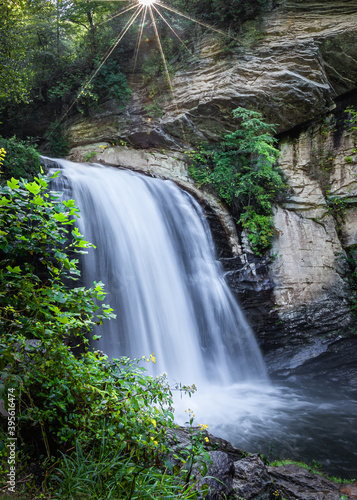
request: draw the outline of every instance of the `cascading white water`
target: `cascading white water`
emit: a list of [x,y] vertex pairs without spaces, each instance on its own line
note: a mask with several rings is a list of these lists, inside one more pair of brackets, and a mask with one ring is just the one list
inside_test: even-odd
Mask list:
[[83,274],[86,286],[92,286],[93,280],[105,282],[108,293],[108,301],[115,310],[118,320],[107,322],[101,328],[102,339],[94,344],[114,358],[123,355],[138,357],[154,352],[157,358],[156,373],[167,372],[170,380],[198,386],[198,391],[191,400],[176,398],[175,421],[183,424],[187,418],[184,409],[190,406],[199,422],[207,423],[214,434],[228,439],[243,449],[267,454],[273,445],[277,457],[321,461],[330,473],[356,474],[357,447],[356,402],[335,395],[299,387],[293,384],[279,387],[269,383],[262,358],[251,330],[225,282],[220,264],[216,261],[213,242],[203,211],[196,201],[172,182],[154,179],[125,170],[56,160],[61,167],[61,174],[52,187],[63,192],[66,197],[74,198],[82,211],[78,224],[85,238],[98,246],[83,258]]
[[180,382],[197,384],[209,381],[220,384],[257,379],[266,379],[265,367],[253,334],[225,281],[220,264],[215,258],[215,252],[210,230],[201,207],[191,195],[177,187],[173,182],[155,179],[129,171],[95,165],[77,164],[59,159],[62,170],[54,188],[65,191],[65,197],[73,197],[81,210],[78,226],[87,239],[97,246],[83,260],[83,274],[86,285],[91,286],[94,280],[103,280],[109,293],[107,301],[114,309],[118,317],[99,328],[102,338],[96,346],[114,358],[123,355],[138,357],[154,352],[157,360],[156,371],[168,373],[170,379]]

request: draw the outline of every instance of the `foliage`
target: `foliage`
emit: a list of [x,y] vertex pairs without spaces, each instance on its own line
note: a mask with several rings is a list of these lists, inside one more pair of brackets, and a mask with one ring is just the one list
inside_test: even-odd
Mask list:
[[188,426],[189,432],[189,442],[185,447],[180,449],[173,456],[173,458],[180,461],[184,466],[183,472],[185,476],[186,488],[190,484],[193,467],[198,465],[204,477],[207,473],[208,465],[211,461],[210,457],[204,447],[204,442],[209,442],[208,437],[204,435],[207,428],[208,430],[208,425],[201,424],[197,427],[193,426],[195,416],[191,410],[186,410],[189,415],[189,420],[184,423]]
[[334,218],[336,223],[336,229],[340,234],[342,226],[345,221],[346,210],[348,206],[348,199],[342,198],[339,196],[334,195],[330,196],[330,190],[327,190],[326,200],[328,209],[331,214]]
[[159,105],[156,100],[153,100],[153,102],[149,104],[144,106],[144,108],[148,116],[152,118],[161,118],[163,114],[161,107]]
[[240,127],[232,133],[226,134],[218,145],[211,146],[205,145],[189,155],[193,161],[189,170],[190,174],[199,185],[210,185],[214,187],[221,198],[234,208],[241,226],[246,230],[252,249],[258,254],[270,247],[276,231],[273,221],[273,205],[284,192],[286,187],[283,181],[282,174],[274,165],[279,155],[279,151],[274,146],[275,140],[271,133],[275,129],[263,121],[260,113],[242,108],[238,108],[233,111],[233,118],[242,120]]
[[26,28],[22,14],[22,10],[19,4],[12,0],[0,3],[0,15],[1,19],[0,28],[0,103],[17,102],[27,102],[29,95],[29,82],[30,74],[26,69],[26,65],[28,61],[26,38],[23,33]]
[[172,4],[181,9],[203,20],[219,23],[222,27],[231,27],[236,29],[245,21],[253,19],[265,10],[268,5],[268,0],[234,0],[228,3],[223,0],[173,0]]
[[120,444],[113,448],[103,436],[98,452],[91,450],[85,454],[77,441],[75,452],[71,455],[63,455],[60,467],[57,467],[52,477],[58,484],[55,496],[61,498],[93,498],[106,500],[113,499],[142,499],[167,498],[186,499],[197,497],[196,492],[184,490],[182,483],[178,477],[167,473],[165,469],[161,471],[155,466],[142,467],[138,465],[132,452],[126,452],[125,445]]
[[[9,388],[15,392],[17,417],[16,433],[18,451],[23,465],[27,455],[29,463],[41,464],[47,490],[60,498],[192,498],[198,495],[180,476],[170,476],[165,472],[169,449],[167,430],[173,426],[172,396],[165,374],[155,378],[146,374],[141,362],[156,361],[154,355],[132,360],[125,357],[111,361],[102,352],[89,350],[89,337],[98,338],[93,332],[94,327],[113,315],[112,308],[102,303],[105,296],[102,282],[88,289],[78,285],[79,273],[77,254],[85,253],[92,247],[73,225],[79,213],[73,200],[63,200],[60,194],[49,190],[49,179],[40,174],[32,182],[10,179],[5,187],[0,187],[0,337],[0,391],[6,403]],[[0,437],[0,460],[6,468],[5,446]]]
[[84,156],[84,161],[86,162],[90,162],[96,155],[100,153],[99,151],[94,150],[92,151],[88,151]]
[[0,147],[4,149],[7,154],[5,156],[1,168],[2,171],[1,176],[2,180],[12,179],[12,177],[21,178],[32,180],[34,176],[40,172],[40,156],[36,149],[28,142],[19,140],[15,137],[8,139],[6,139],[0,136]]
[[356,131],[357,133],[357,110],[352,106],[345,108],[345,112],[348,114],[348,118],[346,120],[346,124],[348,129],[355,133]]
[[[75,67],[69,68],[58,78],[52,80],[53,82],[48,90],[48,99],[56,103],[62,109],[62,104],[75,101],[77,110],[83,114],[88,114],[89,110],[97,104],[100,99],[107,98],[114,99],[123,107],[129,100],[131,95],[131,91],[127,84],[125,75],[120,70],[117,61],[109,61],[103,65],[92,82],[86,83],[91,78],[91,73],[88,68]],[[96,61],[95,65],[99,68],[100,62]]]
[[66,156],[69,152],[70,148],[70,144],[69,140],[63,130],[62,126],[57,122],[53,122],[50,126],[45,136],[48,142],[47,150],[49,154],[53,155],[54,157],[59,158]]
[[[115,38],[122,29],[126,17],[105,22],[117,11],[117,5],[110,2],[96,2],[86,1],[72,2],[68,0],[24,0],[20,2],[11,1],[0,4],[2,24],[0,30],[0,108],[3,112],[4,128],[2,134],[15,134],[26,137],[32,134],[31,123],[45,106],[47,121],[40,115],[36,127],[37,136],[48,128],[49,121],[65,113],[78,111],[85,113],[102,98],[115,98],[120,105],[126,105],[130,96],[130,90],[126,82],[126,77],[119,69],[120,54],[130,42],[131,34],[124,41],[98,73],[89,86],[85,86]],[[76,105],[71,104],[77,98]]]

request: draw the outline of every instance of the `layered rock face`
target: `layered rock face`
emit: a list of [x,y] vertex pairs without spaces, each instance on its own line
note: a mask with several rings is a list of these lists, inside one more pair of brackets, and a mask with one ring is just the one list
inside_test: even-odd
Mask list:
[[[347,115],[344,110],[348,104],[357,105],[356,83],[357,79],[357,5],[355,0],[283,0],[278,3],[273,2],[263,18],[245,26],[239,43],[229,50],[218,36],[207,33],[192,45],[193,55],[181,57],[172,81],[176,100],[163,97],[162,118],[150,118],[144,109],[150,102],[147,89],[141,85],[139,75],[133,85],[133,98],[126,110],[120,110],[112,100],[99,107],[89,118],[69,124],[69,136],[73,146],[71,158],[77,160],[90,157],[95,161],[139,170],[150,175],[171,179],[201,199],[214,223],[221,244],[220,253],[230,281],[251,321],[264,351],[271,372],[283,376],[305,376],[308,369],[324,376],[321,360],[328,359],[332,377],[338,381],[348,373],[348,381],[357,387],[357,373],[353,339],[345,340],[350,336],[351,318],[346,276],[351,269],[345,257],[353,257],[357,240],[357,177],[356,136],[344,125]],[[182,149],[203,140],[213,140],[237,125],[232,123],[231,110],[239,106],[260,110],[267,120],[275,124],[279,133],[281,152],[280,165],[286,176],[291,191],[285,203],[276,208],[275,223],[279,232],[270,255],[261,260],[252,255],[243,235],[238,235],[226,209],[210,191],[198,190],[190,179]],[[351,355],[348,370],[341,356],[345,347]],[[225,246],[224,238],[230,243],[231,255]],[[339,101],[337,96],[347,95]]]
[[192,56],[183,54],[172,79],[175,99],[166,98],[162,104],[163,118],[148,117],[145,106],[150,105],[149,90],[140,84],[140,74],[131,82],[133,93],[132,100],[126,110],[120,112],[115,102],[108,102],[90,118],[71,125],[68,132],[74,146],[92,142],[125,140],[132,145],[142,147],[170,147],[175,149],[199,140],[216,138],[232,126],[230,110],[240,106],[261,110],[269,122],[277,124],[277,132],[286,131],[319,115],[334,107],[334,98],[355,88],[357,77],[357,7],[354,0],[309,0],[305,1],[281,0],[278,5],[274,1],[264,18],[246,26],[244,34],[235,41],[236,47],[227,49],[227,40],[209,31],[201,38],[191,43]]
[[[329,350],[331,343],[348,335],[352,326],[347,275],[351,272],[349,259],[353,253],[357,237],[357,220],[355,216],[357,160],[355,153],[356,135],[352,130],[339,130],[339,122],[348,118],[347,113],[328,116],[304,130],[294,139],[287,137],[281,140],[281,155],[280,165],[286,176],[290,189],[290,196],[286,203],[276,209],[275,222],[281,234],[274,242],[272,251],[275,257],[270,267],[270,275],[273,282],[273,295],[277,315],[288,335],[281,343],[280,348],[269,356],[271,368],[279,370],[283,368],[293,369]],[[276,339],[271,343],[267,332],[263,341],[271,348]],[[288,349],[283,355],[285,361],[278,355],[282,353],[281,345]]]

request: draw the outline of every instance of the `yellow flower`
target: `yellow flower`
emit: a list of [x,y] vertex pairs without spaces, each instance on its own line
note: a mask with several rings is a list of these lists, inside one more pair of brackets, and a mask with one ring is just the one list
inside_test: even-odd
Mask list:
[[151,422],[156,429],[156,424],[157,426],[156,421],[155,419],[154,419],[152,419]]
[[157,441],[153,441],[154,445],[157,446],[158,446],[158,442]]
[[199,424],[199,428],[200,427],[202,431],[209,428],[208,425],[204,424]]
[[208,443],[209,442],[209,438],[207,436],[206,438],[205,436],[204,441]]

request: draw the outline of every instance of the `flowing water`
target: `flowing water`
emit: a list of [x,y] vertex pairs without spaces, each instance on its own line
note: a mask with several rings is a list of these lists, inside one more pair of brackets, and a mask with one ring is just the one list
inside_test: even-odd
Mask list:
[[[249,451],[260,451],[294,459],[316,459],[329,468],[330,457],[334,463],[329,470],[353,475],[356,471],[357,451],[356,404],[347,400],[330,398],[294,387],[278,387],[271,384],[267,376],[263,360],[251,329],[224,279],[222,268],[216,259],[213,241],[203,210],[194,198],[170,181],[155,179],[126,170],[58,160],[62,172],[52,187],[64,192],[65,197],[74,198],[81,211],[78,228],[97,248],[84,257],[82,264],[85,284],[91,287],[94,280],[105,282],[108,295],[107,301],[114,309],[118,317],[98,328],[102,338],[95,346],[113,357],[121,356],[140,357],[154,352],[157,360],[153,374],[167,372],[171,381],[190,385],[195,382],[199,390],[190,400],[176,398],[176,418],[179,423],[185,422],[185,408],[190,407],[195,413],[199,422],[209,424],[212,432]],[[333,456],[337,447],[339,456]],[[339,420],[338,431],[334,422]]]

